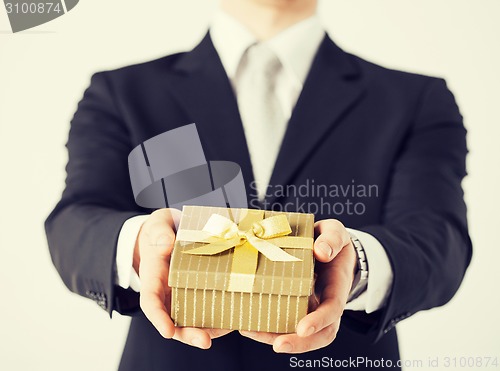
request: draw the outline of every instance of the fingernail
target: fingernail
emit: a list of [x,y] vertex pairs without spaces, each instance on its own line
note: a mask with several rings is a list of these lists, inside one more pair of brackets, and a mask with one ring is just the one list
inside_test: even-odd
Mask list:
[[291,344],[287,342],[285,342],[278,348],[278,352],[288,353],[292,351],[292,349],[293,349]]
[[196,337],[192,339],[191,342],[192,345],[202,349],[206,348],[203,345],[202,339],[198,337]]
[[315,327],[313,326],[309,327],[304,333],[304,337],[307,337],[311,335],[315,332]]
[[327,255],[328,258],[331,257],[332,253],[332,250],[330,246],[325,242],[321,242],[318,246],[318,247],[323,253]]

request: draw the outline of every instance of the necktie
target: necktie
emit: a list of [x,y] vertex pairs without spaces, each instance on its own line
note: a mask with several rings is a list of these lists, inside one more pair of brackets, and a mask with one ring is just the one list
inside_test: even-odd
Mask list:
[[253,194],[257,190],[258,197],[262,200],[265,195],[284,134],[286,128],[286,124],[280,103],[276,94],[276,78],[281,69],[282,65],[276,55],[264,44],[254,44],[246,52],[241,61],[238,72],[237,96],[240,115],[242,119],[257,189],[252,189]]

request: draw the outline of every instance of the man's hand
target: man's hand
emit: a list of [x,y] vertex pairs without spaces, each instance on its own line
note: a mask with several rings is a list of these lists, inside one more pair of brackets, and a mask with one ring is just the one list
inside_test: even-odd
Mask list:
[[310,304],[310,313],[300,321],[294,334],[281,334],[258,332],[240,331],[241,334],[257,341],[273,345],[273,349],[277,352],[290,353],[302,353],[318,349],[329,345],[335,338],[339,328],[342,314],[347,301],[353,280],[357,259],[349,234],[343,225],[338,220],[331,219],[315,222],[315,231],[318,236],[314,244],[314,256],[320,263],[316,265],[317,280],[315,284],[316,300]]
[[134,267],[138,272],[141,281],[140,306],[146,316],[163,337],[175,339],[184,343],[204,349],[208,349],[211,345],[211,339],[219,337],[230,332],[229,330],[205,329],[182,327],[175,327],[170,317],[171,289],[168,285],[169,266],[171,254],[175,240],[175,226],[179,222],[181,211],[174,209],[161,209],[152,213],[143,225],[138,236],[134,253]]

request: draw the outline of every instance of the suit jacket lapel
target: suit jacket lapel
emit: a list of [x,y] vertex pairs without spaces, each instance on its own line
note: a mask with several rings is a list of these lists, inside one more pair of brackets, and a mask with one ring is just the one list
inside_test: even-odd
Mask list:
[[[364,81],[353,58],[340,49],[329,37],[325,36],[311,67],[311,68],[288,125],[270,182],[271,185],[287,185],[305,164],[308,158],[327,133],[331,131],[341,121],[341,117],[362,97],[364,90]],[[265,200],[271,203],[277,199],[272,194]]]
[[[250,192],[249,186],[254,180],[249,153],[235,95],[208,33],[198,46],[190,52],[181,55],[174,66],[175,74],[170,76],[169,82],[171,91],[192,121],[196,123],[206,155],[209,160],[220,160],[233,161],[240,165],[246,184],[250,202],[255,202],[254,192]],[[323,137],[339,123],[341,116],[349,110],[361,97],[364,90],[364,81],[353,58],[341,50],[329,37],[325,36],[316,56],[288,125],[270,182],[271,185],[287,185],[300,170]],[[275,197],[271,195],[265,200],[271,202],[275,201]]]
[[190,52],[181,56],[174,67],[177,72],[170,81],[172,93],[184,109],[192,121],[196,123],[204,149],[206,157],[210,160],[222,160],[236,162],[241,168],[247,188],[247,194],[251,197],[249,185],[254,179],[248,150],[235,96],[232,87],[218,55],[208,33],[198,46]]

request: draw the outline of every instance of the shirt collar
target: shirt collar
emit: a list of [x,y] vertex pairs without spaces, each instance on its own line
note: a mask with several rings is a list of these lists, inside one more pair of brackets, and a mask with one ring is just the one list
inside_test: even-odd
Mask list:
[[222,11],[218,11],[213,20],[210,29],[210,34],[212,41],[227,74],[230,79],[234,78],[241,59],[244,53],[249,46],[257,42],[255,36],[235,19]]
[[[325,32],[317,16],[312,16],[286,29],[270,39],[264,42],[270,49],[274,51],[282,64],[287,74],[291,76],[299,83],[303,85],[315,55],[324,36]],[[223,11],[218,11],[213,20],[210,30],[211,39],[229,78],[234,78],[241,59],[247,48],[258,41],[252,33],[235,19]]]

